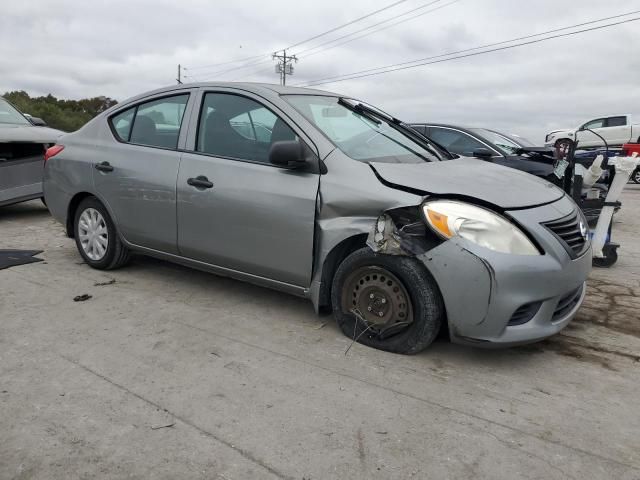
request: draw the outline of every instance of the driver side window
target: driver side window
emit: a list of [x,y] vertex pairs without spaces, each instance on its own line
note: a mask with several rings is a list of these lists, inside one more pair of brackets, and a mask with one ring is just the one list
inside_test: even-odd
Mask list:
[[605,119],[598,119],[585,123],[582,128],[585,129],[592,129],[603,128],[605,125]]
[[225,93],[207,93],[204,98],[198,128],[197,151],[217,156],[263,163],[269,163],[269,151],[273,143],[279,141],[296,140],[296,134],[284,121],[263,105],[249,98],[238,95]]
[[473,151],[479,149],[486,149],[486,146],[472,137],[464,133],[454,130],[445,128],[431,127],[430,130],[430,138],[447,149],[450,152],[469,157],[473,156]]

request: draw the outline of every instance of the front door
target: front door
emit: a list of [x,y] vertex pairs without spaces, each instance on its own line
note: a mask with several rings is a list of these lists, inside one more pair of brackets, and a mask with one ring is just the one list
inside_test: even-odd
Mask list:
[[253,98],[229,93],[208,92],[204,95],[198,124],[195,152],[183,154],[177,183],[178,201],[178,247],[182,256],[233,270],[298,286],[309,286],[312,271],[314,226],[319,177],[318,173],[282,169],[268,163],[268,155],[271,144],[277,141],[294,140],[298,134],[270,109]]
[[603,118],[590,121],[583,125],[576,135],[578,143],[578,148],[603,146],[602,140],[596,135],[588,130],[591,130],[600,135],[605,136],[607,132],[604,132],[606,124],[606,119]]
[[189,92],[144,102],[118,113],[110,118],[111,131],[102,148],[95,149],[93,174],[96,191],[111,211],[120,232],[127,241],[137,245],[169,253],[177,253],[176,200],[176,182],[181,153],[177,151],[182,122],[189,97]]

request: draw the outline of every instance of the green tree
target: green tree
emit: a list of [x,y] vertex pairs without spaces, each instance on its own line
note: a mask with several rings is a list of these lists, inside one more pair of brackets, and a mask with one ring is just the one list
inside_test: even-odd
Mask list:
[[117,103],[114,99],[105,96],[76,100],[58,99],[50,94],[46,96],[32,97],[25,91],[14,91],[3,94],[4,98],[10,102],[21,111],[42,119],[51,127],[69,132],[77,130],[94,117]]

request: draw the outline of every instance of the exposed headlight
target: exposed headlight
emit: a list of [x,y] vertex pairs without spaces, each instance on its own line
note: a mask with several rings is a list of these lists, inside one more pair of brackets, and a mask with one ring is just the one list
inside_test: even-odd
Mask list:
[[519,255],[539,255],[540,253],[535,246],[520,229],[503,217],[487,209],[462,202],[445,200],[426,201],[422,206],[425,218],[429,226],[439,235],[447,239],[457,236],[464,238],[481,246],[498,252]]

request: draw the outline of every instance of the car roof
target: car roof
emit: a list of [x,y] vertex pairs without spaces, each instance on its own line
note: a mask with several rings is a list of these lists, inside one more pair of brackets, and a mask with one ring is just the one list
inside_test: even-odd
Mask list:
[[143,93],[127,99],[119,103],[120,106],[126,104],[154,95],[193,88],[211,87],[220,88],[234,88],[266,96],[277,96],[286,94],[293,95],[312,95],[335,96],[342,96],[335,93],[314,89],[273,84],[252,82],[195,82],[193,83],[185,83],[164,87],[149,91]]

